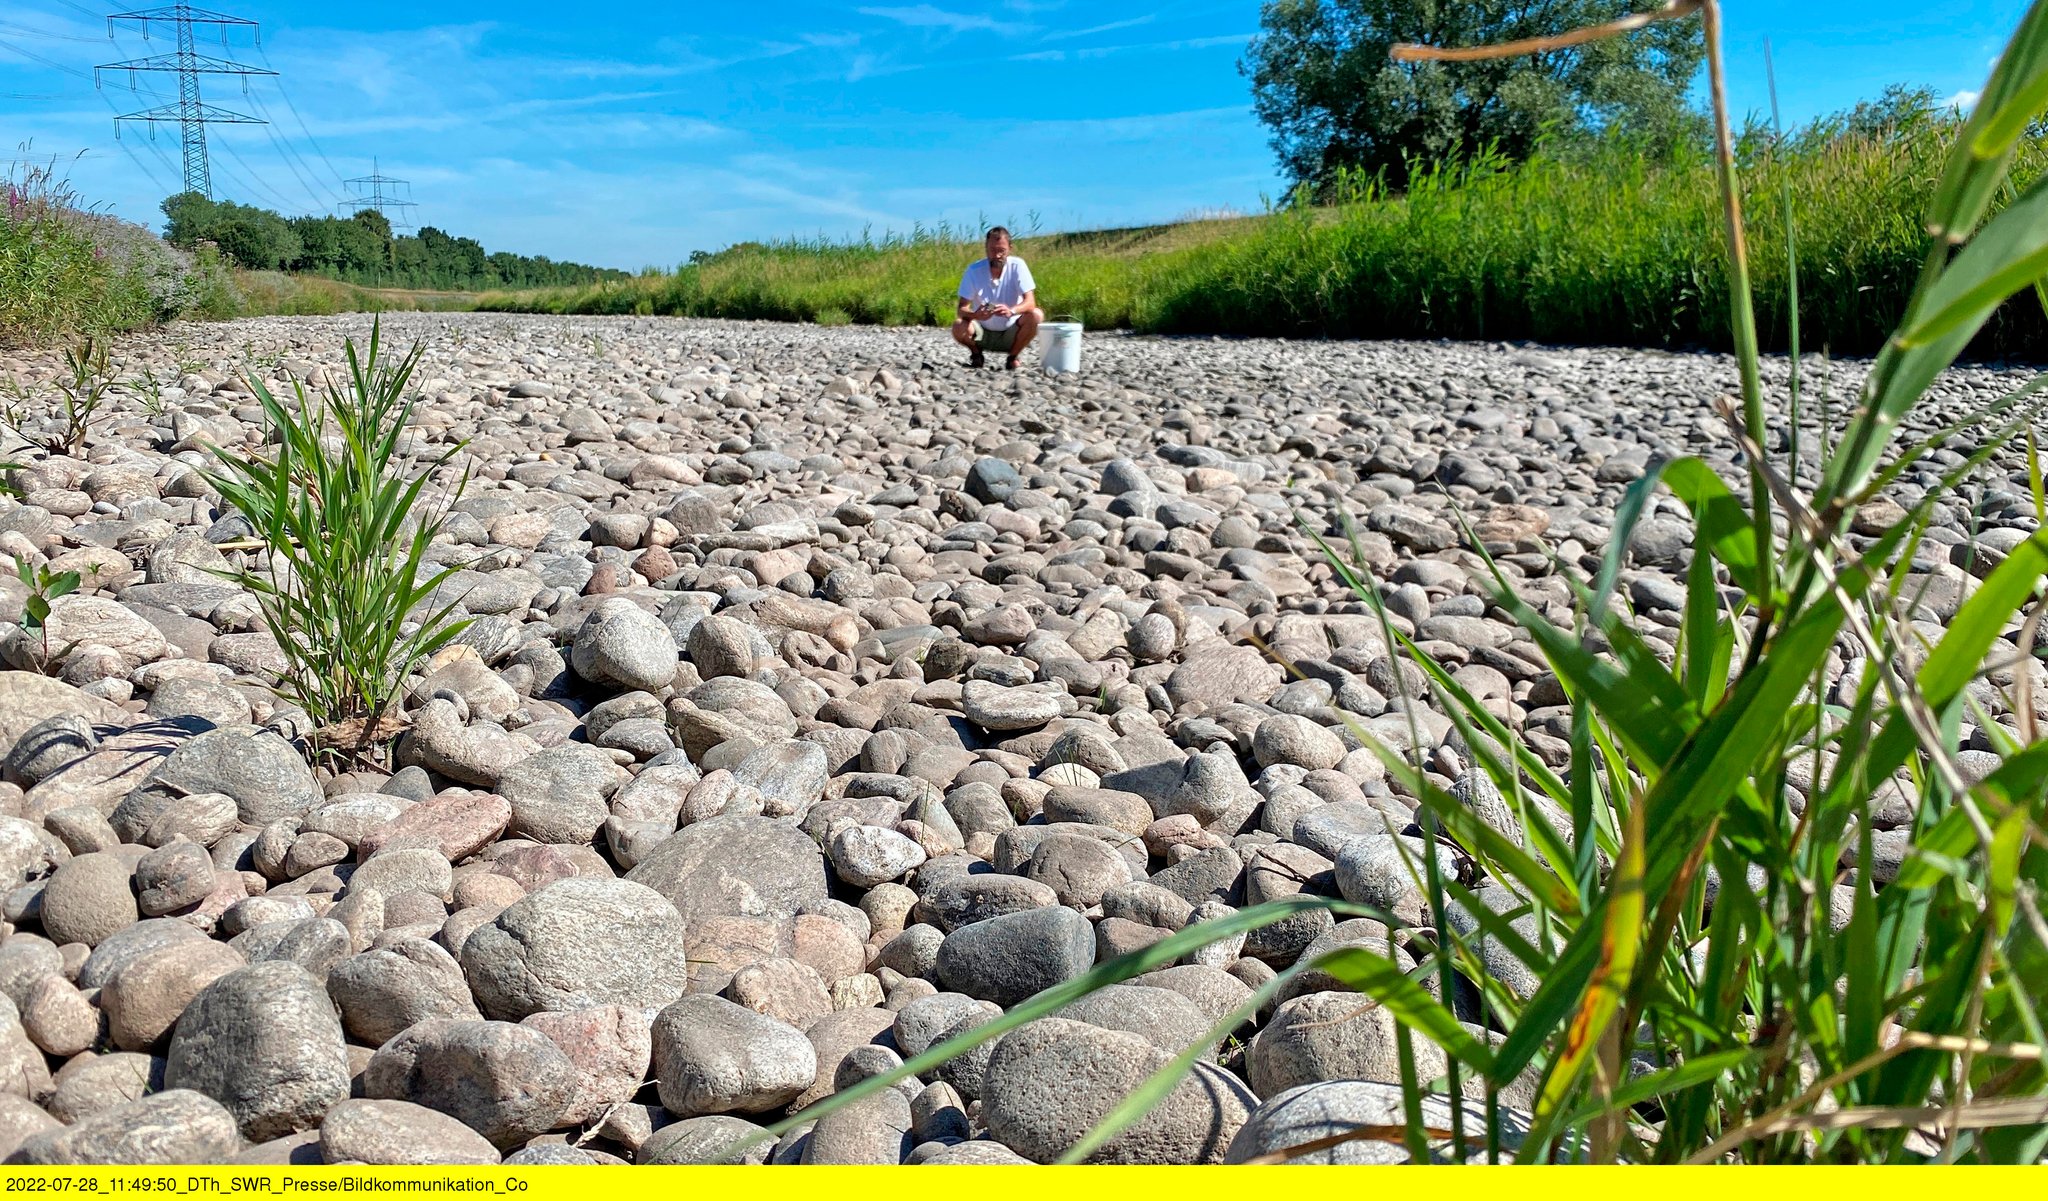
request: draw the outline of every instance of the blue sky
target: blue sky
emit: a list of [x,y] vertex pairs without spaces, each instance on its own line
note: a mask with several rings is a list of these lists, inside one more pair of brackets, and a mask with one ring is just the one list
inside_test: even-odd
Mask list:
[[[1254,211],[1281,186],[1237,63],[1259,23],[1256,0],[1007,0],[993,4],[732,2],[582,6],[507,0],[492,4],[217,0],[228,12],[263,23],[261,52],[238,33],[226,54],[282,72],[279,80],[207,80],[209,102],[274,119],[272,125],[213,127],[215,195],[295,212],[326,211],[345,195],[341,180],[381,171],[411,181],[417,221],[481,239],[487,246],[634,269],[750,238],[847,234],[985,217],[1054,230],[1135,224],[1227,209]],[[1945,97],[1972,94],[2025,7],[2023,0],[1868,0],[1856,5],[1784,0],[1725,0],[1732,100],[1737,110],[1766,110],[1762,45],[1771,40],[1785,119],[1795,122],[1873,96],[1892,81],[1927,85]],[[80,193],[127,218],[157,223],[157,201],[178,179],[176,127],[113,136],[113,115],[158,102],[113,74],[95,94],[92,66],[166,50],[127,31],[110,43],[98,6],[79,0],[8,0],[0,10],[0,151],[32,139],[35,157],[58,156]],[[169,75],[141,82],[174,96]]]

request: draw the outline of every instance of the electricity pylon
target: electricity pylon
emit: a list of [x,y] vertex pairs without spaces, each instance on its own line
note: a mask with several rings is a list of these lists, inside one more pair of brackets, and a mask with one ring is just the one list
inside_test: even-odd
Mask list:
[[175,27],[176,51],[95,67],[95,82],[98,87],[100,71],[127,70],[132,90],[136,72],[169,72],[178,75],[179,100],[115,117],[117,138],[123,120],[155,124],[175,122],[180,126],[185,190],[211,197],[211,189],[205,126],[209,124],[265,124],[264,120],[203,103],[198,79],[202,74],[242,75],[245,95],[248,75],[274,76],[278,72],[196,53],[194,25],[218,26],[222,46],[226,49],[230,27],[246,27],[261,41],[256,22],[181,4],[113,14],[108,19],[110,37],[116,21],[137,22],[146,41],[151,21]]
[[[374,210],[385,216],[395,229],[410,228],[403,210],[418,206],[409,200],[401,197],[400,190],[409,195],[409,181],[381,175],[374,157],[372,175],[345,180],[345,184],[359,194],[343,201],[343,205],[352,206],[351,215],[366,210]],[[398,221],[390,221],[392,208],[400,211]],[[386,187],[392,189],[387,195]]]

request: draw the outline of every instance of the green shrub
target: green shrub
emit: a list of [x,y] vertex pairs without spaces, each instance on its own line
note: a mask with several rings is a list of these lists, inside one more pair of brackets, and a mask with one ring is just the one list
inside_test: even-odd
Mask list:
[[187,284],[187,300],[181,315],[200,320],[226,321],[245,315],[244,300],[237,286],[232,268],[213,246],[204,243],[192,251],[193,263]]
[[348,379],[311,397],[295,382],[295,404],[285,404],[255,375],[249,379],[270,425],[274,453],[268,457],[214,448],[220,469],[207,476],[224,500],[250,520],[268,553],[268,572],[240,572],[236,578],[256,595],[268,626],[291,666],[278,686],[320,726],[319,745],[361,758],[395,732],[386,722],[407,673],[462,631],[469,622],[451,620],[452,602],[434,607],[433,592],[458,569],[432,570],[425,556],[451,504],[468,482],[465,474],[436,503],[423,500],[430,478],[462,449],[458,444],[417,462],[401,446],[414,403],[404,394],[422,351],[417,345],[396,364],[381,356],[381,327],[375,324],[365,353],[359,358],[353,339],[345,343]]
[[160,319],[179,272],[175,254],[141,229],[78,208],[75,195],[53,168],[23,159],[0,185],[0,344],[47,344],[74,335],[133,329]]
[[[1419,670],[1499,806],[1440,787],[1421,761],[1357,730],[1412,797],[1428,848],[1456,848],[1459,872],[1394,840],[1425,903],[1421,921],[1323,897],[1292,897],[1184,930],[1014,1007],[1005,1015],[769,1128],[774,1136],[935,1066],[1109,983],[1173,962],[1198,946],[1317,907],[1385,922],[1388,946],[1348,945],[1286,970],[1133,1093],[1068,1153],[1080,1160],[1143,1113],[1299,972],[1319,969],[1349,984],[1395,1015],[1405,1122],[1321,1139],[1400,1141],[1414,1158],[1700,1162],[2037,1161],[2048,1147],[2048,1082],[2040,1008],[2047,995],[2048,741],[2039,740],[2030,669],[2048,572],[2048,528],[2014,547],[1933,640],[1911,621],[1910,569],[1936,508],[2040,413],[2043,379],[1994,400],[1924,443],[1901,443],[1899,421],[2001,307],[2048,265],[2048,180],[1986,218],[2011,179],[2014,140],[2048,102],[2048,0],[2031,8],[1934,180],[1917,281],[1841,436],[1805,465],[1768,446],[1745,255],[1730,253],[1727,328],[1737,349],[1743,401],[1722,410],[1749,463],[1745,499],[1695,457],[1662,464],[1624,495],[1599,572],[1576,582],[1574,620],[1563,626],[1534,611],[1498,573],[1492,601],[1541,649],[1567,696],[1570,760],[1556,769],[1386,619],[1378,585],[1332,536],[1329,559]],[[1677,645],[1662,652],[1615,603],[1631,531],[1660,485],[1688,508],[1696,528]],[[1903,519],[1852,545],[1850,525],[1882,488],[1909,472],[1939,479]],[[1873,829],[1882,790],[1898,780],[1916,800],[1902,843],[1881,855]],[[1988,773],[1958,762],[1965,721],[1999,753]],[[1720,168],[1724,230],[1743,225],[1732,155]],[[1502,955],[1530,969],[1539,984],[1522,995],[1503,981]],[[1825,660],[1840,647],[1861,665],[1825,690]],[[1509,1128],[1501,1097],[1519,1084],[1537,1099]],[[1418,1039],[1436,1045],[1448,1067],[1419,1069]],[[2035,511],[2048,527],[2048,501],[2030,452]],[[1506,889],[1512,904],[1490,907],[1474,895],[1482,884]],[[2016,714],[2015,731],[1991,718],[1997,705]],[[1475,1017],[1494,1037],[1476,1036],[1458,1018]],[[1395,930],[1413,959],[1396,960]],[[1965,454],[1935,458],[1953,440]]]

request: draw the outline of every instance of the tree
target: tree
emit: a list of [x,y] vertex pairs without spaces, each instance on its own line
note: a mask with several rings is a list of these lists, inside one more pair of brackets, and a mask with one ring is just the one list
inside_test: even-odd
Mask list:
[[1525,158],[1544,136],[1565,137],[1619,130],[1659,143],[1689,135],[1700,126],[1684,95],[1704,58],[1698,22],[1663,22],[1621,37],[1537,55],[1469,63],[1395,64],[1388,50],[1400,42],[1462,47],[1557,34],[1650,7],[1652,0],[1269,0],[1262,7],[1262,29],[1239,68],[1252,80],[1255,113],[1270,129],[1281,166],[1295,183],[1326,183],[1342,169],[1382,173],[1396,186],[1405,182],[1411,162],[1431,160],[1492,145],[1512,159]]
[[164,234],[165,239],[174,245],[188,247],[202,240],[210,240],[212,228],[217,218],[217,204],[199,192],[183,192],[167,198],[160,205],[167,219]]
[[161,206],[167,218],[166,239],[175,245],[190,246],[202,241],[213,242],[236,265],[250,269],[266,270],[283,268],[299,258],[303,250],[297,233],[284,218],[269,210],[222,201],[214,201],[198,193],[187,192],[166,199]]

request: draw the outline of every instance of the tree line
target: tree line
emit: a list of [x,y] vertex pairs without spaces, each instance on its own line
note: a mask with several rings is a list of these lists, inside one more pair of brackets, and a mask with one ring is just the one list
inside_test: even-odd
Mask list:
[[433,226],[422,227],[417,234],[396,234],[385,215],[370,209],[349,217],[313,216],[287,217],[267,209],[185,193],[167,198],[161,206],[166,218],[165,240],[184,249],[210,242],[238,266],[251,270],[277,270],[314,274],[364,286],[457,291],[473,291],[580,285],[627,277],[627,272],[500,251],[488,252],[476,239],[453,236]]

